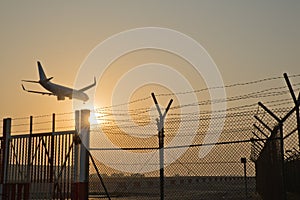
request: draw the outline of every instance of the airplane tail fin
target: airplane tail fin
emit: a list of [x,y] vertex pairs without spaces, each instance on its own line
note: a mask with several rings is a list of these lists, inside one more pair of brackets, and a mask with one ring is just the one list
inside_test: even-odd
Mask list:
[[41,63],[38,61],[37,61],[39,73],[40,81],[48,80],[47,79],[47,78],[42,67]]

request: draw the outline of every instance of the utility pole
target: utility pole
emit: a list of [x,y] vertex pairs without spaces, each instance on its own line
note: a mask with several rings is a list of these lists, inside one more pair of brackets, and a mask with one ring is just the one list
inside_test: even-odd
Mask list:
[[164,113],[162,114],[161,110],[158,103],[154,93],[151,93],[153,99],[156,106],[157,110],[159,114],[159,120],[157,119],[158,132],[159,144],[159,151],[160,169],[160,199],[163,200],[164,200],[164,121],[167,113],[173,101],[173,99],[170,100],[168,105]]

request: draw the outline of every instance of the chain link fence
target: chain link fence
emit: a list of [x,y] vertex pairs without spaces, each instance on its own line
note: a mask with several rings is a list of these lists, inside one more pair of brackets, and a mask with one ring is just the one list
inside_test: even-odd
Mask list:
[[274,200],[278,199],[299,199],[299,189],[298,191],[300,180],[299,173],[300,169],[299,160],[299,107],[299,103],[296,103],[294,107],[286,109],[277,109],[272,112],[262,104],[259,105],[265,110],[254,117],[258,120],[254,126],[255,128],[253,135],[254,135],[252,147],[251,159],[255,162],[256,170],[256,183],[257,191],[263,199],[270,199]]
[[[182,105],[175,99],[166,116],[163,123],[159,120],[159,116],[151,98],[144,98],[124,104],[124,106],[106,107],[90,111],[97,121],[90,120],[90,137],[89,195],[90,199],[109,199],[120,200],[143,199],[207,199],[211,200],[226,199],[299,199],[300,174],[299,153],[299,97],[296,103],[283,95],[289,95],[289,91],[282,87],[269,87],[255,92],[234,96],[230,96],[226,99],[206,100]],[[30,131],[43,134],[53,132],[54,124],[56,131],[69,130],[75,126],[74,113],[60,113],[53,120],[52,115],[37,116],[32,118],[35,126],[31,127],[28,118],[16,118],[12,120],[11,132],[12,138]],[[210,110],[211,104],[217,104],[224,101],[228,101],[228,108],[224,110]],[[261,97],[273,112],[268,112],[261,104],[256,110],[257,104],[250,101]],[[229,88],[242,85],[255,84],[267,81],[276,81],[279,77],[246,83],[230,85]],[[167,105],[172,94],[157,95],[162,105]],[[164,148],[160,149],[159,142],[159,134],[164,142]],[[37,146],[44,141],[36,139]],[[56,157],[64,155],[58,150]],[[64,147],[57,142],[58,149]],[[185,112],[181,112],[181,108],[187,108]],[[198,94],[205,90],[194,91]],[[186,95],[185,92],[176,95]],[[70,168],[70,174],[75,170]],[[0,177],[3,183],[3,173]],[[164,114],[165,109],[160,106]],[[201,106],[201,110],[194,109]],[[244,100],[248,102],[237,103]],[[0,154],[1,161],[4,156]]]
[[[215,116],[213,120],[214,127],[208,131],[211,118],[210,115],[194,115],[178,116],[171,112],[165,122],[164,175],[164,199],[254,199],[256,191],[255,170],[255,164],[250,161],[251,145],[251,128],[255,111],[246,110],[241,112],[228,112],[224,126],[220,128],[220,118],[225,116],[222,112]],[[112,124],[107,123],[104,125],[92,125],[91,130],[91,135],[98,134],[101,128],[107,137],[117,144],[120,149],[110,148],[92,148],[91,154],[96,160],[96,168],[98,168],[110,195],[112,199],[161,199],[160,186],[160,167],[158,151],[158,132],[156,127],[154,130],[142,129],[140,134],[149,136],[134,142],[130,135],[123,132]],[[94,198],[106,197],[105,191],[95,170],[94,166],[90,165],[90,194],[93,194]],[[129,157],[125,158],[121,158],[120,162],[115,163],[114,158],[111,158],[111,162],[107,164],[105,156],[117,156],[119,151],[123,151],[147,156],[144,162],[135,160]],[[203,142],[207,134],[216,135],[219,130],[222,130],[219,139],[216,143]],[[192,135],[191,131],[193,126],[198,122],[197,131],[190,143],[185,138]],[[179,129],[179,122],[183,123],[184,129],[184,133],[176,133]],[[174,138],[180,142],[175,145],[169,145]],[[132,134],[136,135],[140,133],[136,129],[132,128]],[[101,140],[93,144],[98,147],[101,147]],[[241,158],[246,158],[245,166],[241,161]],[[135,169],[133,173],[131,169]]]
[[[276,87],[263,89],[243,95],[231,96],[224,100],[220,99],[203,101],[193,104],[180,105],[176,100],[167,114],[164,125],[164,137],[163,160],[159,153],[159,120],[146,128],[149,123],[159,116],[155,108],[146,109],[145,106],[151,104],[151,98],[142,99],[141,108],[130,109],[129,115],[123,114],[129,109],[121,106],[115,112],[111,106],[97,111],[103,116],[101,123],[91,125],[91,135],[102,134],[102,139],[95,138],[90,152],[97,160],[95,168],[99,169],[109,193],[113,199],[238,199],[298,199],[299,177],[299,110],[297,111],[299,103],[294,105],[286,86]],[[94,170],[90,168],[90,193],[106,198],[103,188],[96,177]],[[210,104],[217,104],[225,101],[229,104],[227,110],[209,110]],[[250,99],[255,100],[262,98],[271,110],[266,110],[262,103],[251,103]],[[167,105],[170,95],[159,95],[162,105]],[[180,113],[179,110],[184,107],[192,108],[186,113]],[[203,110],[192,110],[196,106],[201,106]],[[113,144],[106,146],[107,140]],[[264,81],[275,81],[272,79],[265,79]],[[132,119],[137,126],[131,124]],[[227,87],[241,86],[239,84]],[[262,81],[249,83],[256,84]],[[238,103],[245,100],[249,102]],[[298,86],[298,82],[292,86]],[[184,95],[184,92],[177,95]]]

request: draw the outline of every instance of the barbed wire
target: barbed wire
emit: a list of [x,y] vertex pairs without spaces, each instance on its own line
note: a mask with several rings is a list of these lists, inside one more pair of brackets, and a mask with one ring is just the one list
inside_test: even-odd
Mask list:
[[[169,109],[173,110],[178,109],[185,107],[202,106],[220,103],[229,102],[248,99],[247,100],[251,99],[255,99],[267,97],[272,97],[284,95],[289,93],[289,90],[287,90],[286,86],[281,86],[279,87],[273,87],[254,92],[251,92],[247,94],[241,95],[232,96],[225,99],[214,99],[204,100],[192,103],[182,105],[174,106]],[[152,110],[155,110],[155,108],[151,108],[143,107],[144,108],[130,109],[113,109],[114,115],[124,115],[124,111],[127,115],[127,113],[134,114],[141,114],[146,113]],[[105,115],[111,115],[112,110],[108,110],[107,107],[100,107],[94,109],[95,114],[96,113],[102,113]],[[297,84],[293,84],[293,86],[299,86],[300,84],[300,83],[295,83]],[[116,106],[111,106],[108,108],[113,108]],[[295,88],[295,90],[299,90],[300,88]],[[147,97],[148,100],[150,97],[149,95],[149,98]],[[275,90],[280,90],[278,91]]]
[[[200,120],[202,123],[211,119],[212,113],[214,113],[214,120],[226,117],[227,120],[233,116],[246,115],[253,115],[253,111],[257,104],[258,103],[244,103],[240,102],[238,106],[232,102],[243,101],[247,100],[247,101],[266,98],[269,97],[277,97],[290,93],[286,86],[280,86],[278,87],[270,87],[253,92],[249,92],[245,94],[231,96],[224,99],[213,99],[203,100],[191,103],[172,106],[170,110],[174,111],[168,114],[168,121],[175,123],[184,122],[189,120],[194,121]],[[96,115],[96,120],[100,121],[102,120],[101,124],[112,128],[117,125],[126,128],[134,128],[127,125],[132,125],[132,121],[137,122],[140,124],[145,124],[149,123],[149,119],[159,117],[155,114],[151,114],[151,111],[155,111],[157,109],[153,107],[152,108],[144,107],[132,109],[114,109],[120,106],[136,103],[140,101],[144,101],[151,98],[150,96],[142,98],[116,105],[96,108],[90,111]],[[241,86],[251,85],[274,80],[283,79],[282,77],[270,77],[263,79],[240,83],[231,84],[220,87],[205,88],[197,90],[173,93],[163,93],[155,95],[157,96],[184,95],[191,93],[198,93],[209,90],[224,88],[231,88]],[[273,100],[263,102],[278,113],[286,111],[286,106],[293,103],[292,98],[280,98]],[[196,106],[208,106],[219,103],[233,103],[227,109],[221,110],[215,110],[213,111],[209,109],[204,110],[202,109],[198,112],[189,111],[183,113],[179,110],[189,107],[192,109]],[[71,123],[75,121],[73,112],[56,113],[55,115],[61,118],[54,120],[58,123],[70,122]],[[16,128],[30,125],[29,120],[29,117],[21,117],[17,118],[12,118],[13,122],[12,127]],[[43,121],[34,121],[34,125],[44,125],[52,123],[51,119]],[[45,115],[34,116],[33,119],[52,118],[52,114]],[[300,83],[292,84],[295,90],[299,90]],[[262,114],[265,112],[260,110],[258,105],[256,112]],[[295,78],[300,76],[300,74],[295,74],[288,77]],[[243,113],[243,111],[252,111],[248,113]],[[27,123],[21,120],[28,120]],[[221,115],[216,115],[217,112]],[[73,117],[67,117],[68,115]],[[22,131],[18,130],[16,131],[20,132]],[[233,113],[233,115],[228,114]]]
[[[282,77],[268,77],[270,78],[258,79],[260,80],[251,81],[240,83],[229,84],[229,85],[206,88],[195,90],[183,92],[165,93],[156,94],[156,96],[163,96],[180,95],[194,93],[199,93],[205,91],[217,89],[227,88],[231,88],[239,86],[253,85],[254,84],[280,79],[285,79]],[[109,106],[100,107],[97,109],[106,109],[113,108],[117,107],[131,104],[151,99],[150,94],[148,97],[140,98],[141,99],[136,99],[132,101],[119,104],[117,104]],[[288,76],[292,78],[299,77],[300,75],[300,74],[292,74],[294,75],[290,75]],[[292,84],[295,85],[300,85],[300,83],[296,83],[298,84]],[[284,87],[280,87],[278,88],[282,88]]]
[[[169,146],[164,147],[164,150],[168,150],[184,148],[196,147],[207,146],[227,145],[236,144],[249,143],[255,141],[265,141],[268,139],[258,139],[250,138],[252,139],[238,140],[224,141],[212,143],[200,143],[183,145]],[[93,151],[118,151],[129,150],[133,151],[144,150],[156,150],[160,149],[158,146],[156,147],[129,147],[115,148],[111,148],[106,147],[104,148],[92,147],[88,150]],[[275,138],[272,140],[277,140],[281,138],[279,138]]]

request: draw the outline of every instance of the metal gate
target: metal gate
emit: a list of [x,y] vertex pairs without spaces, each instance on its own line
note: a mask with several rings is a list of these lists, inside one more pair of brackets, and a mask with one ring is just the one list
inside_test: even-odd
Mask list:
[[[3,124],[3,136],[1,139],[1,177],[1,185],[0,190],[2,199],[59,199],[78,199],[79,197],[73,195],[79,193],[74,191],[78,185],[82,185],[79,179],[82,167],[80,163],[82,158],[79,158],[82,150],[78,138],[78,132],[74,130],[58,132],[54,132],[55,122],[55,115],[53,115],[53,132],[32,134],[32,123],[30,124],[30,133],[25,135],[10,135],[11,122],[10,118],[4,119]],[[79,112],[76,112],[76,119],[79,119]],[[80,126],[76,126],[76,130],[81,130]],[[76,125],[81,123],[76,122]]]

